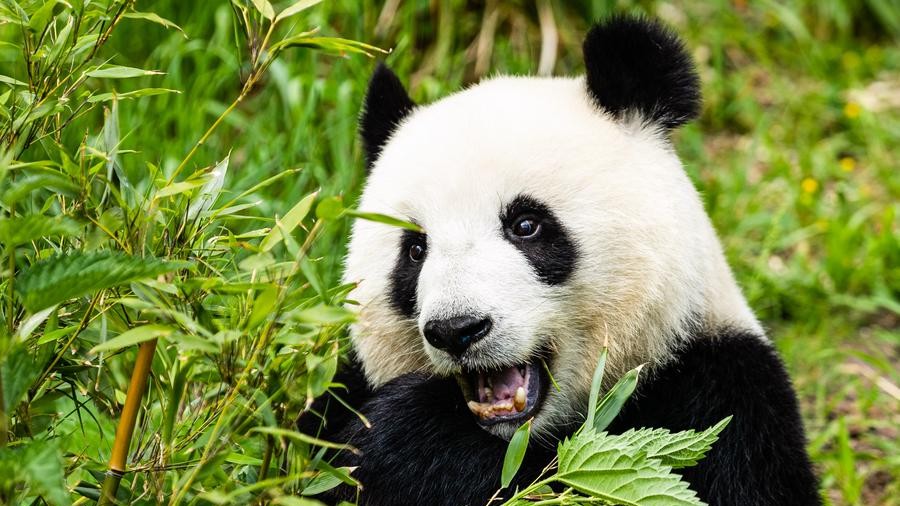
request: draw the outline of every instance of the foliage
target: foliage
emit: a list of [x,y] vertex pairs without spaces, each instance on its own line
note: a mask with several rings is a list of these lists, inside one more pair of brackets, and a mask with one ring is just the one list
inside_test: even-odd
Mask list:
[[[630,430],[620,435],[610,435],[604,432],[634,391],[642,365],[623,375],[605,395],[602,401],[598,401],[609,349],[603,348],[594,373],[585,422],[574,434],[559,445],[557,459],[543,472],[550,475],[519,491],[504,505],[515,506],[551,501],[555,504],[581,504],[587,502],[629,506],[648,505],[705,505],[673,469],[691,466],[701,460],[730,421],[730,417],[699,433],[692,430],[672,434],[668,430],[644,428]],[[510,441],[503,466],[502,487],[506,488],[523,460],[530,430],[530,421],[516,431]],[[569,487],[559,494],[548,491],[547,486],[555,482]]]
[[[900,266],[900,174],[896,169],[900,120],[896,100],[900,67],[898,10],[886,0],[658,2],[576,0],[396,2],[324,1],[270,26],[275,17],[302,2],[155,2],[3,0],[0,4],[0,286],[0,393],[10,441],[0,453],[0,497],[6,501],[68,502],[96,496],[135,355],[134,346],[110,347],[123,333],[152,324],[174,329],[160,340],[121,498],[138,503],[174,502],[173,492],[183,491],[181,502],[264,502],[298,504],[291,494],[334,484],[348,476],[318,460],[318,445],[257,428],[293,430],[295,418],[317,393],[341,388],[329,383],[332,368],[346,348],[343,327],[352,316],[341,308],[340,265],[349,219],[314,216],[318,201],[340,195],[335,217],[354,201],[365,175],[354,128],[371,61],[356,51],[374,52],[367,46],[346,47],[346,59],[319,41],[292,41],[275,57],[259,48],[317,29],[309,38],[336,35],[392,49],[387,62],[408,82],[416,101],[430,101],[491,73],[581,72],[580,40],[589,22],[615,9],[640,10],[663,17],[688,39],[704,83],[705,108],[700,121],[677,132],[674,143],[703,196],[740,284],[785,357],[797,385],[825,497],[831,504],[900,504],[900,449],[896,432]],[[40,262],[77,251],[108,252],[193,266],[75,295],[48,311],[28,311],[17,294],[18,276]],[[293,49],[315,44],[326,53]]]

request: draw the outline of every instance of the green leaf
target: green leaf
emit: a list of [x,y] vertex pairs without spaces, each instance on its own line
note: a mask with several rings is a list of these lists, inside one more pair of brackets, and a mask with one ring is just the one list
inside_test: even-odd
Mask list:
[[[58,440],[44,441],[32,440],[23,448],[0,448],[0,483],[7,486],[6,480],[25,484],[30,487],[31,496],[41,496],[43,500],[52,505],[61,505],[72,504],[65,487],[64,468],[64,463]],[[9,489],[14,491],[16,486]]]
[[173,28],[185,34],[185,38],[188,38],[183,29],[173,22],[154,13],[150,12],[140,12],[134,11],[125,13],[122,17],[126,18],[146,20],[163,26],[170,29]]
[[54,256],[31,266],[18,274],[15,287],[25,306],[30,312],[35,312],[55,304],[99,290],[142,279],[150,278],[173,271],[191,267],[191,263],[183,261],[167,261],[150,257],[137,257],[115,252],[88,252],[74,251],[67,254]]
[[337,369],[338,353],[336,346],[324,358],[313,354],[306,355],[306,360],[307,370],[309,375],[307,384],[308,394],[308,398],[313,399],[323,394],[331,384]]
[[297,320],[304,322],[327,325],[334,325],[338,324],[349,323],[355,320],[355,314],[342,307],[321,304],[301,311],[296,316]]
[[362,54],[373,58],[373,53],[377,52],[386,54],[388,51],[382,49],[362,42],[346,39],[333,37],[316,37],[310,36],[310,32],[286,38],[276,43],[271,46],[271,52],[276,55],[283,50],[292,47],[296,47],[320,50],[335,54],[342,55],[350,53]]
[[704,504],[677,474],[672,473],[672,469],[624,444],[620,438],[597,432],[589,428],[560,444],[558,471],[554,479],[582,493],[614,504],[626,506],[695,506]]
[[29,351],[29,347],[25,343],[14,342],[10,348],[6,350],[4,356],[0,356],[0,380],[2,380],[3,394],[3,403],[2,407],[5,413],[13,412],[34,382],[41,374],[44,364],[39,357]]
[[22,217],[0,219],[0,243],[10,246],[15,246],[48,237],[62,237],[75,236],[81,232],[81,225],[73,219],[62,216],[51,217],[35,214]]
[[274,8],[268,0],[251,0],[255,8],[267,19],[271,20],[275,17]]
[[509,486],[521,466],[529,442],[532,420],[530,419],[517,429],[510,440],[504,459],[501,475],[501,485],[504,489]]
[[340,218],[345,210],[342,203],[342,199],[340,197],[334,196],[322,200],[316,207],[316,217],[323,220],[334,220]]
[[149,324],[131,329],[104,343],[98,345],[91,349],[89,353],[94,354],[101,352],[113,351],[151,340],[169,336],[176,330],[168,325],[156,324]]
[[269,233],[262,241],[260,247],[262,251],[268,251],[283,240],[282,228],[287,233],[293,231],[308,214],[318,193],[314,192],[300,200],[280,221],[282,227],[272,227]]
[[601,387],[605,369],[605,365],[608,354],[608,349],[605,345],[599,357],[593,377],[589,397],[589,401],[587,413],[587,418],[584,426],[589,427],[593,427],[596,413],[596,408],[599,397],[599,392]]
[[641,365],[625,374],[607,393],[597,407],[596,414],[592,427],[598,431],[602,431],[613,421],[636,388],[639,374],[644,365]]
[[728,425],[733,417],[729,416],[713,426],[699,433],[693,430],[684,431],[672,434],[667,429],[650,429],[630,430],[618,436],[622,443],[630,448],[629,453],[644,453],[650,458],[660,461],[664,465],[679,468],[689,467],[694,465],[705,456],[724,428]]
[[279,437],[283,437],[292,440],[305,443],[316,446],[327,448],[343,450],[349,450],[355,453],[359,451],[351,446],[344,444],[335,443],[323,440],[296,431],[275,427],[254,427],[249,432],[256,432]]
[[102,67],[85,73],[88,77],[117,79],[122,78],[130,78],[153,75],[159,75],[163,72],[151,70],[147,70],[131,67],[111,65]]
[[46,1],[45,3],[32,14],[28,27],[33,32],[39,34],[43,32],[52,16],[53,10],[59,0]]
[[230,153],[226,157],[215,165],[212,170],[203,175],[205,183],[196,196],[194,201],[189,208],[188,213],[189,219],[193,219],[209,210],[218,198],[224,183],[225,177],[227,173],[230,161]]
[[259,292],[253,300],[253,305],[251,313],[248,319],[246,328],[251,331],[269,318],[273,316],[273,311],[278,301],[278,291],[276,286],[269,285]]
[[106,102],[114,99],[118,100],[122,100],[173,93],[182,93],[178,90],[163,88],[144,88],[132,91],[120,93],[114,92],[103,93],[90,96],[87,101],[90,103]]
[[276,22],[294,15],[320,3],[323,0],[299,0],[279,13],[275,19]]
[[306,487],[302,490],[301,494],[305,496],[314,496],[335,488],[342,483],[342,480],[332,474],[324,472],[320,472],[317,476],[314,477]]
[[381,214],[375,213],[360,212],[352,209],[347,209],[346,214],[357,218],[389,225],[405,229],[411,230],[415,232],[423,233],[424,229],[418,225],[404,220]]
[[156,192],[155,198],[163,198],[187,192],[204,185],[207,181],[203,179],[196,179],[184,181],[176,182],[168,185]]

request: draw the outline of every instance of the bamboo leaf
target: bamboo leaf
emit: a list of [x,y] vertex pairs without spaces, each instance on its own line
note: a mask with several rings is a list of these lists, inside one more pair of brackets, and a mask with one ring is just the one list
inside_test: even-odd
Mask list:
[[614,419],[628,400],[636,387],[640,372],[643,366],[643,364],[625,374],[607,393],[597,407],[594,422],[592,426],[595,430],[600,431],[604,430]]
[[86,100],[90,103],[96,103],[110,101],[114,99],[119,100],[124,100],[138,98],[148,96],[152,96],[173,93],[182,93],[178,90],[163,88],[144,88],[142,89],[121,93],[111,92],[93,95],[92,95]]
[[155,23],[170,29],[174,28],[179,31],[187,37],[183,29],[175,23],[156,14],[151,12],[140,12],[134,11],[123,14],[123,18],[140,19]]
[[301,199],[280,221],[282,227],[273,227],[269,233],[262,241],[260,247],[263,252],[268,251],[281,242],[284,236],[282,230],[286,233],[293,231],[308,214],[316,197],[319,192],[314,192]]
[[524,459],[524,456],[529,442],[532,420],[529,419],[517,429],[510,440],[504,459],[501,474],[501,486],[504,488],[508,487],[517,473]]
[[587,413],[587,418],[584,426],[589,427],[593,427],[596,413],[596,408],[599,397],[599,392],[601,387],[604,374],[605,366],[608,354],[608,348],[604,347],[600,355],[593,377],[589,397],[589,401]]
[[88,77],[117,79],[126,78],[130,78],[153,75],[159,75],[163,73],[159,71],[141,69],[132,67],[122,66],[108,65],[85,73]]
[[268,0],[252,0],[254,7],[267,19],[271,20],[275,17],[274,8]]
[[323,0],[299,0],[279,13],[274,20],[277,22],[281,20],[294,15],[320,3]]
[[117,350],[154,339],[170,336],[176,330],[172,327],[167,325],[157,324],[149,324],[131,329],[104,343],[99,344],[89,351],[93,354]]
[[404,220],[386,215],[375,213],[361,212],[350,209],[345,210],[345,214],[361,219],[385,224],[409,230],[416,232],[423,233],[424,229],[420,226],[414,223]]
[[292,440],[309,444],[320,447],[344,450],[349,450],[356,454],[359,451],[351,446],[344,444],[335,443],[323,440],[296,431],[275,427],[254,427],[249,432],[256,432],[279,437],[283,437]]

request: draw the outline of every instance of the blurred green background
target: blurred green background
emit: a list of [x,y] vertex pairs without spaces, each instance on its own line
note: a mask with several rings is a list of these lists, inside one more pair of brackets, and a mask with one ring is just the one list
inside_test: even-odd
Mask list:
[[[703,197],[742,287],[785,358],[800,396],[812,455],[822,479],[823,496],[832,504],[900,504],[900,222],[900,4],[897,0],[623,1],[327,0],[292,21],[294,32],[317,27],[323,35],[340,35],[392,50],[384,59],[408,85],[415,101],[428,102],[497,73],[570,75],[582,72],[580,42],[591,21],[617,11],[638,11],[660,17],[682,34],[694,56],[704,85],[703,117],[675,133],[675,145]],[[255,195],[258,216],[282,215],[313,189],[354,201],[365,178],[355,123],[373,60],[360,55],[337,56],[296,50],[285,53],[198,153],[191,165],[210,165],[232,153],[225,193],[236,195],[269,176],[298,167],[301,171]],[[162,75],[95,83],[104,92],[156,87],[180,91],[119,103],[119,126],[128,169],[137,180],[149,161],[170,172],[239,91],[246,72],[244,48],[237,44],[232,10],[227,1],[161,0],[137,4],[177,24],[182,30],[126,18],[100,54],[112,63],[162,71]],[[314,247],[329,287],[337,283],[349,225],[344,222],[330,226]],[[76,146],[84,135],[97,135],[103,112],[98,108],[67,130],[65,142]],[[20,56],[11,45],[0,43],[0,74]]]

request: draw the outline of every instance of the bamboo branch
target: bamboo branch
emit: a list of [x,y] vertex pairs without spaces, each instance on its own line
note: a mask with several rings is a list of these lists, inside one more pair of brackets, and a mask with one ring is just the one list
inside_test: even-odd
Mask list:
[[139,410],[151,368],[157,344],[157,339],[144,342],[140,345],[122,413],[117,429],[109,464],[98,505],[108,505],[117,504],[115,499],[119,484],[126,470],[127,458]]

